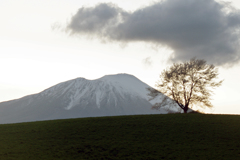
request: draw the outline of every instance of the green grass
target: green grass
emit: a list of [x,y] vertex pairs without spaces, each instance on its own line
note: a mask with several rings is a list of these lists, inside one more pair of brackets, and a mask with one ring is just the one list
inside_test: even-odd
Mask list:
[[0,159],[35,159],[93,159],[117,159],[121,160],[128,159],[196,159],[210,159],[240,159],[240,116],[232,115],[215,115],[193,114],[170,114],[166,115],[132,116],[89,118],[62,120],[0,125]]

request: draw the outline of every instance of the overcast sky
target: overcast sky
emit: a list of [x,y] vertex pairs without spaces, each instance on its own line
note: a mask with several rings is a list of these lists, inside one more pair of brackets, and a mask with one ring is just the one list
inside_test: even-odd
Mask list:
[[208,112],[240,114],[240,104],[238,100],[240,87],[239,83],[240,79],[240,51],[239,43],[240,15],[240,2],[231,0],[220,1],[208,0],[170,0],[160,1],[138,0],[106,0],[101,1],[97,0],[80,1],[76,0],[53,0],[49,1],[31,0],[1,0],[0,5],[0,17],[1,21],[0,30],[0,68],[1,72],[0,87],[0,101],[4,101],[22,97],[29,94],[37,93],[60,82],[83,76],[88,79],[95,79],[108,74],[127,73],[135,76],[151,86],[155,84],[161,71],[174,62],[180,62],[188,60],[194,57],[203,59],[219,67],[220,79],[224,79],[223,85],[216,90],[212,101],[215,108]]

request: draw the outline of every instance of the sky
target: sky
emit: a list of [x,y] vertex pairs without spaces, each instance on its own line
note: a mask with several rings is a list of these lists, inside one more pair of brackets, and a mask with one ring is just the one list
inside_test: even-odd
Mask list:
[[90,79],[96,79],[109,74],[127,73],[135,76],[153,88],[163,69],[175,62],[183,62],[195,57],[201,59],[205,59],[208,63],[216,65],[219,69],[219,80],[224,79],[223,85],[215,89],[212,98],[213,109],[206,110],[207,113],[228,114],[240,114],[240,103],[239,99],[240,81],[240,49],[239,44],[240,32],[240,2],[233,0],[218,1],[210,0],[166,0],[162,1],[136,0],[90,0],[86,1],[70,0],[1,0],[0,4],[0,68],[1,72],[0,85],[0,102],[20,98],[27,95],[37,93],[58,83],[79,77]]

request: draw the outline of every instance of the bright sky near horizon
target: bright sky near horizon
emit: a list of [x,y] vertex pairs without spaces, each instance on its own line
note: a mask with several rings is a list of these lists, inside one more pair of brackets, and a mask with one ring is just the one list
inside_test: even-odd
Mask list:
[[[149,32],[149,37],[142,35],[125,35],[117,37],[120,31],[115,28],[110,26],[115,36],[100,31],[106,29],[102,22],[96,21],[93,23],[98,23],[99,28],[90,30],[80,26],[76,29],[73,22],[72,29],[67,31],[62,28],[72,21],[71,17],[74,16],[78,18],[76,14],[79,8],[83,6],[88,7],[96,7],[98,3],[110,2],[117,5],[109,9],[111,12],[128,15],[142,7],[142,12],[148,13],[147,6],[156,6],[157,1],[141,0],[90,0],[86,1],[70,0],[53,0],[49,1],[31,0],[1,0],[0,5],[0,17],[1,21],[0,30],[0,68],[1,72],[0,85],[0,101],[11,100],[39,92],[58,83],[79,77],[83,77],[89,79],[96,79],[108,74],[126,73],[131,74],[153,87],[159,76],[162,70],[172,64],[167,62],[174,50],[180,52],[175,54],[175,60],[184,60],[184,56],[191,58],[189,55],[184,55],[183,52],[188,54],[189,49],[186,49],[190,42],[194,44],[193,40],[184,42],[179,34],[181,41],[177,41],[178,38],[174,37],[174,40],[167,36],[165,39],[153,37],[156,35]],[[201,55],[200,57],[218,64],[220,74],[219,79],[224,79],[222,86],[216,89],[212,102],[215,108],[207,112],[213,113],[230,114],[240,114],[240,101],[238,100],[240,87],[240,69],[239,56],[240,47],[236,46],[232,47],[232,44],[236,44],[234,40],[229,46],[227,42],[217,42],[211,45],[215,47],[211,54],[217,56]],[[239,35],[235,36],[228,29],[238,24],[239,15],[229,20],[232,26],[226,29],[226,33],[223,37],[227,37],[231,40],[235,38],[240,39]],[[225,2],[230,2],[233,7],[240,9],[240,2],[237,0],[225,0]],[[177,0],[170,0],[172,3],[165,3],[166,8],[177,7],[173,4]],[[82,11],[83,19],[95,13]],[[99,39],[99,34],[108,38],[110,42],[104,42]],[[126,26],[131,28],[132,23],[125,22],[129,24],[120,28],[127,33]],[[210,45],[208,41],[209,48],[202,49],[197,46],[200,51],[209,51]],[[138,15],[140,11],[131,17],[133,21]],[[168,23],[169,19],[163,18],[164,24]],[[197,51],[194,56],[198,57],[199,53]],[[234,65],[226,68],[226,64]],[[169,14],[167,8],[164,13]],[[220,38],[221,41],[229,40]],[[219,16],[217,10],[215,15]],[[162,47],[158,44],[169,47]],[[87,36],[83,32],[88,32]],[[223,43],[228,45],[223,47]],[[232,53],[228,56],[228,51]],[[69,35],[70,31],[73,35]],[[186,38],[192,36],[187,35]],[[235,57],[231,59],[227,57]]]

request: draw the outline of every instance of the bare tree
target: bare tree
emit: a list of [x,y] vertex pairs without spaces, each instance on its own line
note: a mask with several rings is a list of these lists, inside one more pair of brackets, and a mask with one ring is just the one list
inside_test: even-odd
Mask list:
[[[194,58],[189,61],[184,63],[175,63],[169,68],[164,70],[160,75],[160,80],[156,84],[157,90],[174,100],[172,102],[176,102],[181,109],[186,113],[191,105],[196,105],[199,107],[212,107],[210,96],[214,93],[211,89],[218,87],[222,84],[223,80],[217,82],[214,80],[218,78],[218,72],[217,68],[213,65],[208,65],[205,60],[199,60]],[[172,101],[163,100],[161,103],[157,103],[151,107],[154,109],[158,109],[167,105]],[[149,95],[153,98],[157,97],[157,91],[153,89],[149,89]]]

